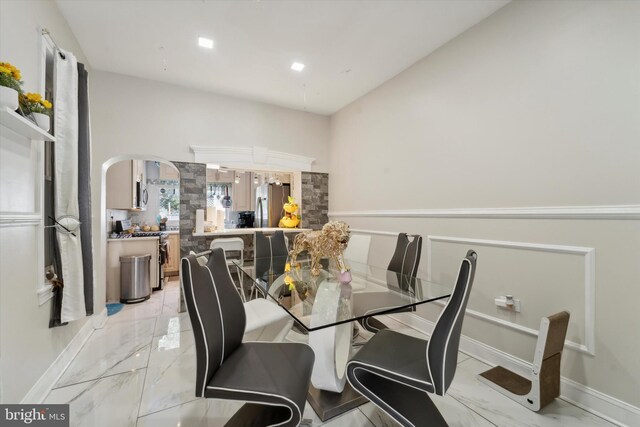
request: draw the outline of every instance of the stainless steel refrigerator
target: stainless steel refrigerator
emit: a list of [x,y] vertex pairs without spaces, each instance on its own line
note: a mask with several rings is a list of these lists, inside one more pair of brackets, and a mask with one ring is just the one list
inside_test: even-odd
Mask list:
[[279,221],[284,214],[283,205],[288,202],[288,198],[290,195],[290,184],[277,185],[273,184],[265,184],[256,188],[256,199],[255,226],[259,228],[268,227],[278,227]]

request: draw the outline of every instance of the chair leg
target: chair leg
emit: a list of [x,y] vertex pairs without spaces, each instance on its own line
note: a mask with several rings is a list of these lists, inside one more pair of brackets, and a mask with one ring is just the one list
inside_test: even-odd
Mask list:
[[407,427],[448,427],[447,423],[436,406],[426,392],[380,376],[365,369],[359,367],[355,369],[348,368],[348,380],[352,387],[393,418],[400,424]]
[[243,278],[239,267],[236,266],[236,271],[238,278],[239,287],[239,291],[241,298],[243,302],[246,302],[246,297],[243,284]]

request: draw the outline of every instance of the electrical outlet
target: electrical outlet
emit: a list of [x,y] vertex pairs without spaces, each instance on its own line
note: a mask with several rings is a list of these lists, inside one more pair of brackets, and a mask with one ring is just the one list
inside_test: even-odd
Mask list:
[[496,297],[494,301],[496,306],[503,308],[507,310],[517,312],[521,312],[521,302],[519,299],[515,299],[512,295],[507,295],[503,296]]

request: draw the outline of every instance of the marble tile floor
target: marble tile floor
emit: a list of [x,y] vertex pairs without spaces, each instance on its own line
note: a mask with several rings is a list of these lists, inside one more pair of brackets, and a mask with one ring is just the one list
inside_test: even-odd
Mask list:
[[[104,326],[93,333],[47,397],[44,403],[70,403],[71,425],[82,427],[120,426],[141,427],[212,427],[223,426],[228,418],[241,406],[240,402],[196,398],[194,394],[195,360],[195,346],[187,313],[178,313],[179,289],[177,279],[169,282],[163,291],[155,292],[149,300],[141,304],[129,305],[106,321]],[[430,396],[451,426],[507,427],[516,426],[565,427],[612,426],[614,425],[562,400],[557,400],[539,413],[532,412],[482,384],[476,378],[477,374],[487,369],[488,365],[460,352],[456,375],[446,397]],[[322,424],[308,404],[305,410],[304,417],[312,420],[313,426],[341,427],[354,426],[375,427],[398,426],[392,419],[372,404],[368,403]],[[403,325],[386,316],[380,317],[391,329],[403,329]]]

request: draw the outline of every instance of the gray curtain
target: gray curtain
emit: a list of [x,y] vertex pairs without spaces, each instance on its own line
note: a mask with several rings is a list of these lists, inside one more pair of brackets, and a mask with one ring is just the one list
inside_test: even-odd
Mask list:
[[93,299],[93,275],[91,211],[91,157],[88,88],[88,73],[83,64],[78,63],[78,170],[78,191],[79,213],[83,266],[85,307],[87,316],[94,314]]

